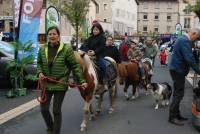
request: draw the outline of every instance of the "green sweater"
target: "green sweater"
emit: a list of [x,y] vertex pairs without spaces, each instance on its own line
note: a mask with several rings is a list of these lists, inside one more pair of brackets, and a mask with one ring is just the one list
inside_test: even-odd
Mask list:
[[[38,55],[37,66],[37,74],[42,73],[46,76],[48,77],[52,77],[63,82],[67,82],[69,77],[70,72],[72,71],[76,78],[78,83],[82,83],[86,81],[85,80],[83,76],[81,71],[80,66],[76,61],[74,54],[74,53],[71,47],[63,44],[64,43],[60,43],[57,53],[53,61],[53,63],[51,69],[52,70],[51,72],[49,71],[48,62],[48,44],[47,44],[39,49]],[[47,81],[46,90],[54,90],[52,91],[59,90],[67,90],[68,88],[66,85],[58,83],[48,82]]]

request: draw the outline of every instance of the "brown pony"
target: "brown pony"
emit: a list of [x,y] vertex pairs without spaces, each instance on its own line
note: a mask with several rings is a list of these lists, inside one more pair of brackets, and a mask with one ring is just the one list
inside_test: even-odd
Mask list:
[[150,68],[149,64],[145,63],[144,62],[145,77],[145,81],[143,82],[140,81],[140,77],[138,72],[139,70],[139,68],[138,63],[134,62],[129,62],[127,63],[122,63],[118,65],[119,81],[120,84],[123,84],[125,82],[124,90],[124,94],[127,100],[129,100],[128,92],[127,92],[129,85],[132,85],[132,97],[130,98],[134,99],[138,96],[137,87],[141,84],[147,92],[147,84],[151,81],[151,77],[148,72],[149,72]]
[[[101,104],[104,92],[107,91],[109,91],[109,98],[110,102],[109,107],[109,113],[112,113],[114,109],[113,108],[114,95],[115,91],[116,80],[108,84],[106,83],[103,84],[105,85],[99,85],[97,78],[96,72],[95,70],[95,66],[93,62],[87,54],[82,54],[75,52],[75,56],[78,63],[80,64],[83,71],[83,73],[87,83],[88,83],[88,87],[85,90],[79,89],[82,97],[84,100],[84,109],[83,107],[84,112],[83,116],[83,120],[81,124],[81,131],[85,131],[87,127],[87,123],[89,118],[89,113],[91,114],[91,118],[93,118],[100,113],[101,109]],[[96,113],[93,112],[92,106],[92,102],[93,96],[97,93],[97,91],[100,96],[98,100],[98,108],[96,111]],[[111,60],[109,57],[108,60]]]

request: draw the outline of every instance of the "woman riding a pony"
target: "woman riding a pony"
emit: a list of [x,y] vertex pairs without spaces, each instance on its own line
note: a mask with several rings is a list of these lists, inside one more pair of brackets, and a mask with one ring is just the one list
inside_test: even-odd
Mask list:
[[85,52],[90,56],[94,56],[96,57],[96,61],[97,65],[99,68],[99,83],[103,83],[103,79],[105,76],[106,68],[106,64],[104,58],[104,51],[106,39],[104,35],[104,32],[102,26],[97,22],[98,23],[94,23],[91,29],[91,34],[90,36],[83,45],[80,49]]

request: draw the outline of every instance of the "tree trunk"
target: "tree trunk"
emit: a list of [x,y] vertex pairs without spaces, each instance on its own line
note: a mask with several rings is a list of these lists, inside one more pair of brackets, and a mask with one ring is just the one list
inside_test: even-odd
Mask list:
[[76,51],[78,48],[78,30],[79,32],[78,28],[78,24],[76,24]]

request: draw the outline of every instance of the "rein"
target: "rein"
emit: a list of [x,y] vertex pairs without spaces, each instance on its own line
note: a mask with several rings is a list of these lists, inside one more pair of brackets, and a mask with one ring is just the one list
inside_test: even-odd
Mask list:
[[[72,88],[79,87],[79,88],[82,87],[82,86],[75,83],[69,83],[57,80],[56,79],[51,77],[45,77],[47,76],[40,78],[38,79],[38,83],[36,91],[36,97],[38,102],[42,103],[46,102],[47,98],[46,93],[46,87],[47,81],[55,83],[59,83],[65,85],[66,87],[68,86]],[[41,96],[39,96],[39,92],[40,88],[42,91]],[[42,87],[42,83],[43,81],[43,85]]]

